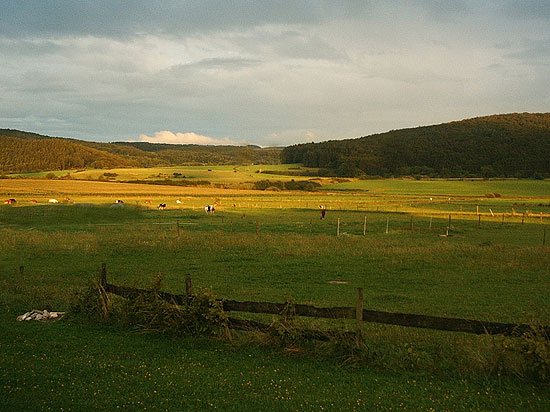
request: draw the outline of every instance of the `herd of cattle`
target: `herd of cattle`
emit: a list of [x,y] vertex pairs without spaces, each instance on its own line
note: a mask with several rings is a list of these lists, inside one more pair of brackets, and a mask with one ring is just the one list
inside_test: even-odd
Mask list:
[[[212,203],[214,204],[204,206],[205,213],[210,214],[214,214],[217,202]],[[5,199],[4,204],[13,204],[18,203],[15,198]],[[123,207],[125,201],[118,199],[113,204],[119,207]],[[164,210],[168,207],[166,203],[160,203],[157,207],[158,210]],[[48,203],[55,204],[60,202],[56,199],[52,198],[48,199]],[[63,202],[66,203],[70,202],[75,203],[69,197],[65,197]],[[37,199],[32,199],[27,202],[34,203],[38,203]],[[183,201],[179,200],[176,200],[176,204],[181,205]],[[151,204],[151,200],[145,200],[144,203]]]

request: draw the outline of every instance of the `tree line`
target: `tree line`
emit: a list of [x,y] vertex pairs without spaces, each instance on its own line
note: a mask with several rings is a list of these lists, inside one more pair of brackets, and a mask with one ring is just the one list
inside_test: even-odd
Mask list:
[[27,173],[54,170],[119,168],[130,167],[157,167],[179,165],[252,164],[279,164],[281,148],[262,148],[255,146],[218,146],[145,144],[125,142],[109,143],[89,142],[72,139],[45,136],[9,129],[0,129],[0,172],[4,174],[13,173]]
[[281,163],[303,163],[304,166],[321,168],[320,174],[331,174],[346,177],[377,176],[480,177],[496,177],[543,178],[550,177],[550,113],[531,114],[522,113],[482,117],[438,125],[399,130],[353,139],[301,144],[285,148],[281,154]]

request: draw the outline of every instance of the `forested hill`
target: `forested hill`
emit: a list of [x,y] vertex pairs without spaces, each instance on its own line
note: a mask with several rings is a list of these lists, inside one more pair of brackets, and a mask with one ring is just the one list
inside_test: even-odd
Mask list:
[[25,139],[14,137],[0,136],[0,170],[4,173],[18,173],[42,171],[90,168],[102,168],[129,167],[135,165],[132,161],[110,153],[82,145],[69,140],[52,138],[38,139]]
[[333,173],[343,176],[375,175],[384,176],[424,175],[435,177],[460,177],[469,176],[492,177],[550,177],[550,113],[522,113],[487,116],[437,125],[392,131],[355,139],[329,141],[320,143],[301,144],[288,147],[283,150],[281,157],[282,163],[302,163],[306,166],[324,168]]
[[128,142],[108,143],[89,142],[73,139],[52,137],[10,129],[0,129],[0,173],[22,173],[44,171],[95,168],[148,167],[193,164],[199,165],[259,163],[268,164],[279,163],[281,149],[273,148],[264,149],[253,146],[212,146],[190,145],[172,145]]

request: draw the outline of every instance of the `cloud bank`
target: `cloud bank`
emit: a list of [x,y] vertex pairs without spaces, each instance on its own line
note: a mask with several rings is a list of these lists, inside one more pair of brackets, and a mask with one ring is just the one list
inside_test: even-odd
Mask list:
[[262,145],[288,145],[296,142],[357,137],[398,128],[425,125],[496,113],[548,111],[550,67],[550,14],[547,0],[495,1],[468,0],[358,1],[300,0],[217,1],[211,0],[152,3],[140,0],[125,4],[103,0],[84,2],[77,0],[0,1],[0,127],[21,129],[52,135],[102,141],[133,140],[170,130],[193,130],[216,141],[251,142]]

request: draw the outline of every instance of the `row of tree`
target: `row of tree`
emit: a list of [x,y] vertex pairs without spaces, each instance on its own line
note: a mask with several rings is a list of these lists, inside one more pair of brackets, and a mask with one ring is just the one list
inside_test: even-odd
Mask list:
[[70,141],[62,139],[53,139],[31,140],[4,136],[0,136],[0,170],[4,173],[20,173],[53,170],[61,170],[91,168],[101,168],[130,167],[136,164],[128,159],[82,145],[76,144]]
[[120,142],[116,143],[100,143],[45,136],[14,130],[0,129],[0,172],[5,174],[10,173],[25,173],[52,170],[61,170],[95,168],[148,167],[156,167],[187,164],[198,165],[231,164],[271,164],[280,163],[280,149],[270,148],[263,149],[255,146],[211,146],[189,145],[163,145]]
[[340,140],[296,145],[285,148],[281,155],[282,163],[302,163],[306,166],[327,169],[335,175],[353,177],[364,175],[392,176],[421,175],[436,177],[550,177],[550,113],[538,114],[523,113],[482,117],[432,126],[392,131],[356,139]]

